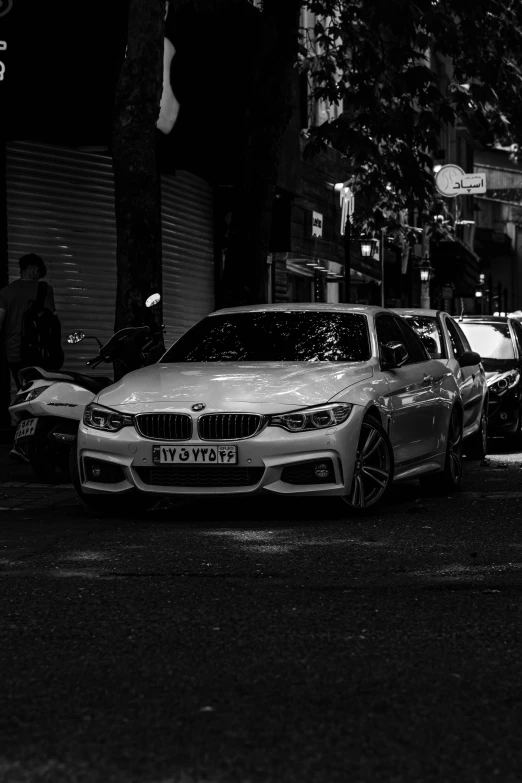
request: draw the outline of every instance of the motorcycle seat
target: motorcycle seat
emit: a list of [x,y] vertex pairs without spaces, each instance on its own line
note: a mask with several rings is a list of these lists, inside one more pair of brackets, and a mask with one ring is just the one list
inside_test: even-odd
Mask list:
[[86,375],[79,373],[66,371],[62,372],[58,371],[47,371],[42,368],[34,366],[29,368],[24,368],[19,374],[24,383],[30,381],[40,378],[50,381],[64,381],[72,382],[96,394],[104,388],[112,384],[113,380],[107,377],[93,376]]
[[113,380],[107,377],[91,376],[81,374],[79,373],[71,372],[66,374],[72,377],[73,382],[95,393],[97,393],[106,387],[113,384]]

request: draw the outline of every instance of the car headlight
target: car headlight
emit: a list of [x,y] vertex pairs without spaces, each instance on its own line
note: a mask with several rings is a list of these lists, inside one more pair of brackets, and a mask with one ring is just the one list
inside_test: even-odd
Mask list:
[[278,426],[290,432],[298,432],[322,429],[343,423],[350,415],[353,405],[348,403],[337,403],[333,404],[314,407],[277,415],[270,416],[268,426]]
[[12,404],[15,405],[31,401],[35,399],[44,391],[48,388],[50,384],[48,385],[39,387],[31,389],[28,391],[17,394]]
[[517,369],[502,373],[500,376],[495,376],[488,380],[488,386],[491,391],[499,395],[501,395],[516,385],[520,379],[520,373]]
[[100,405],[91,403],[85,407],[83,418],[83,423],[91,428],[112,432],[116,432],[127,426],[133,426],[135,416],[118,412]]

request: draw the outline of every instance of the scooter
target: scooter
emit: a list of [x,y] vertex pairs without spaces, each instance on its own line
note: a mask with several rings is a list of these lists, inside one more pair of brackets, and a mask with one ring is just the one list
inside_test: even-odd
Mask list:
[[[28,367],[18,372],[22,385],[9,409],[13,421],[18,424],[15,434],[15,445],[23,451],[37,476],[43,481],[52,482],[56,480],[58,471],[68,478],[70,450],[76,443],[78,429],[85,407],[103,389],[113,384],[114,380],[109,377],[96,377],[68,371],[49,372],[39,367]],[[114,364],[119,376],[153,363],[159,359],[163,352],[163,327],[156,329],[146,326],[124,328],[118,331],[103,346],[98,338],[88,336],[81,332],[74,332],[67,336],[68,344],[75,344],[87,339],[96,339],[99,347],[98,355],[87,361],[86,365],[95,368],[103,362]],[[146,307],[152,307],[160,301],[160,294],[154,294],[146,300]]]

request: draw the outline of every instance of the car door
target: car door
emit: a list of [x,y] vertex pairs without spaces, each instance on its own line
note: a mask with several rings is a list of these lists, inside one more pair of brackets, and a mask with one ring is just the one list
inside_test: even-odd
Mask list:
[[376,318],[377,338],[379,345],[390,342],[399,342],[405,345],[408,352],[408,360],[402,367],[383,370],[390,388],[392,419],[390,430],[390,436],[396,466],[417,462],[428,458],[439,450],[441,439],[439,421],[441,415],[437,408],[439,383],[444,374],[444,366],[439,362],[429,358],[419,338],[404,320],[390,314],[381,313]]
[[449,367],[457,379],[463,405],[464,413],[463,421],[464,435],[477,424],[481,414],[484,391],[483,369],[481,363],[470,367],[461,367],[458,361],[462,354],[471,350],[466,337],[456,322],[448,315],[444,315],[443,319],[449,339],[448,362]]

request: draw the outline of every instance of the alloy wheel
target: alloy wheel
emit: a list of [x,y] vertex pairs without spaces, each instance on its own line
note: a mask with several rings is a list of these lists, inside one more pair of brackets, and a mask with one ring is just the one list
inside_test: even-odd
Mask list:
[[392,473],[392,466],[391,451],[384,432],[379,426],[370,421],[365,421],[362,425],[356,457],[351,492],[344,500],[355,509],[361,510],[374,505],[381,499],[389,485]]

